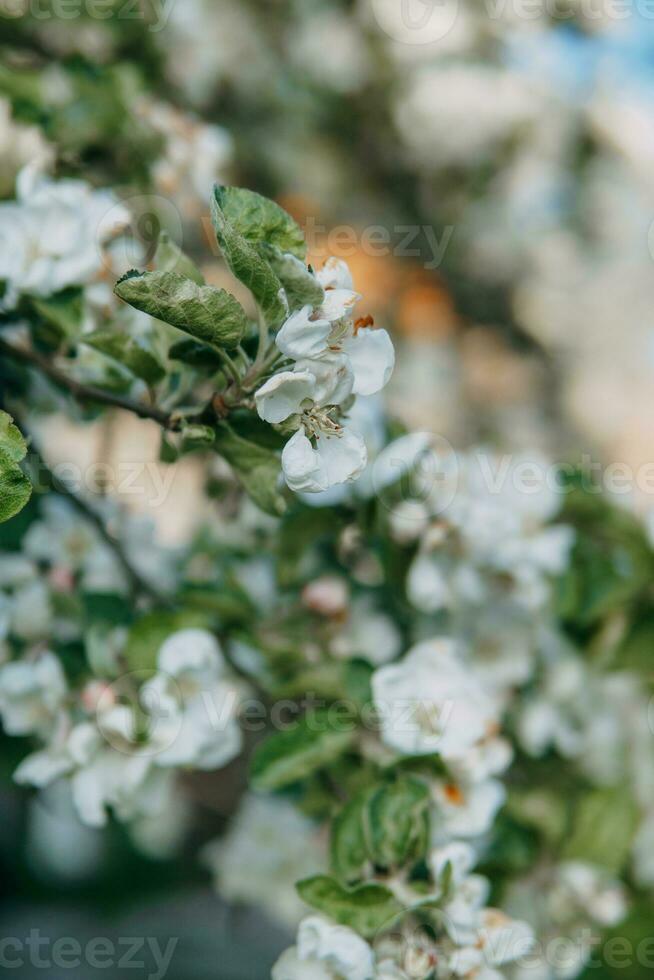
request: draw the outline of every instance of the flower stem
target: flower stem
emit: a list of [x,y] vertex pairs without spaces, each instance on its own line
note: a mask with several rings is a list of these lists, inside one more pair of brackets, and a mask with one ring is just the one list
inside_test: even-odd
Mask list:
[[266,350],[268,341],[268,328],[263,313],[259,310],[259,319],[258,323],[259,329],[259,335],[257,351],[253,367],[256,372],[261,368],[262,364],[265,359]]
[[222,360],[225,367],[232,380],[236,385],[240,385],[241,378],[238,367],[227,352],[218,348],[214,348],[217,352]]

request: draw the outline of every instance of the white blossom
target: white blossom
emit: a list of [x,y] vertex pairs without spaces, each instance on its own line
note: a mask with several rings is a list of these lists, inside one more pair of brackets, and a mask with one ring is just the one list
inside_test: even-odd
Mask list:
[[482,690],[471,670],[465,666],[457,655],[456,645],[448,639],[443,638],[421,643],[414,647],[401,662],[379,668],[372,677],[373,697],[381,718],[381,736],[387,745],[405,755],[440,753],[445,758],[459,756],[489,733],[498,722],[495,706]]
[[434,823],[435,842],[439,843],[452,838],[461,838],[472,839],[481,837],[491,829],[499,810],[506,800],[506,791],[503,783],[496,779],[485,779],[479,782],[469,781],[439,781],[434,784],[432,791],[436,815]]
[[364,441],[357,433],[341,427],[330,431],[320,431],[315,438],[315,449],[304,427],[296,432],[286,445],[282,453],[282,467],[288,486],[293,490],[299,492],[317,492],[327,490],[330,486],[356,479],[364,469],[367,461],[367,455]]
[[12,310],[21,295],[49,296],[69,286],[87,284],[101,271],[103,263],[102,245],[127,226],[130,218],[126,209],[120,205],[112,192],[104,190],[95,191],[82,180],[51,180],[41,174],[40,164],[26,166],[17,177],[15,202],[0,203],[0,277],[8,283],[2,306]]
[[323,301],[316,307],[306,305],[291,315],[277,332],[276,343],[281,353],[295,364],[273,375],[255,393],[256,408],[261,418],[275,425],[293,419],[297,430],[282,452],[282,469],[288,486],[296,492],[321,493],[333,486],[357,480],[367,464],[367,452],[364,438],[348,424],[346,403],[354,396],[368,396],[379,392],[389,380],[394,364],[394,349],[386,330],[375,330],[352,319],[352,311],[360,297],[351,287],[351,278],[345,262],[331,260],[317,277],[325,289]]
[[313,915],[303,920],[299,926],[296,946],[286,951],[273,967],[272,980],[373,980],[375,974],[373,952],[369,945],[350,928],[333,923],[321,916]]
[[[225,836],[206,845],[202,854],[203,862],[212,872],[216,889],[226,901],[253,904],[262,907],[271,918],[287,926],[296,927],[306,913],[306,908],[296,892],[296,882],[318,871],[327,864],[326,841],[318,826],[300,813],[294,804],[285,799],[246,794]],[[242,873],[247,866],[248,874]]]
[[154,737],[161,745],[155,756],[156,765],[165,767],[186,766],[201,769],[215,769],[225,765],[240,752],[242,739],[237,717],[240,700],[238,689],[227,679],[224,659],[218,641],[206,630],[187,628],[170,635],[160,649],[157,660],[157,675],[143,685],[140,699],[155,719]]
[[377,666],[394,661],[402,649],[402,636],[393,618],[376,607],[370,596],[360,596],[352,600],[342,628],[330,643],[330,652],[335,656],[341,658],[360,657]]
[[67,693],[67,684],[58,658],[48,650],[32,661],[24,660],[10,662],[0,668],[0,713],[5,731],[11,735],[23,735],[45,733],[54,725],[61,710]]

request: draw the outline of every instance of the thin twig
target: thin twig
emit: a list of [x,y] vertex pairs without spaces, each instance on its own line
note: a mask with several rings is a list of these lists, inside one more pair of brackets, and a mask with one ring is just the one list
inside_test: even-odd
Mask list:
[[179,421],[175,416],[156,407],[132,400],[102,389],[79,382],[57,367],[52,361],[33,349],[15,346],[0,338],[0,353],[37,369],[55,384],[68,392],[77,400],[83,403],[95,402],[130,412],[143,419],[155,421],[164,428],[173,431],[179,428]]
[[83,498],[79,496],[59,478],[51,470],[21,418],[15,420],[22,434],[29,442],[29,453],[38,468],[39,479],[44,478],[46,486],[53,492],[67,499],[79,514],[94,527],[103,541],[110,547],[128,580],[130,588],[133,592],[140,593],[160,605],[171,605],[170,599],[162,594],[149,582],[141,574],[132,564],[124,551],[121,543],[108,529],[103,519]]
[[225,350],[218,348],[214,348],[214,349],[221,359],[225,368],[231,379],[237,386],[240,381],[240,374],[236,365],[230,356]]

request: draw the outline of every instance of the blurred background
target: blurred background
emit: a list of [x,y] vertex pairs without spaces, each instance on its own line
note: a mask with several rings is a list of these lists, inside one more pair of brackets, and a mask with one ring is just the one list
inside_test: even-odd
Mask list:
[[[392,413],[409,426],[438,433],[458,447],[487,442],[509,449],[530,446],[579,463],[580,455],[642,473],[654,457],[654,6],[644,0],[178,0],[165,2],[0,0],[0,196],[12,198],[16,174],[26,162],[41,158],[53,173],[115,188],[134,213],[135,254],[124,256],[127,267],[155,242],[161,225],[200,262],[209,282],[225,278],[209,228],[208,197],[213,180],[242,184],[277,199],[303,224],[316,266],[331,254],[347,259],[369,314],[393,333],[399,355],[389,397]],[[13,739],[3,746],[0,846],[10,901],[0,921],[1,935],[24,934],[35,921],[51,935],[128,936],[150,924],[152,937],[183,931],[174,978],[264,978],[293,921],[294,909],[263,922],[244,907],[225,907],[211,891],[211,855],[198,864],[196,838],[177,852],[164,837],[156,855],[147,853],[117,827],[102,837],[81,827],[56,804],[35,803],[12,788],[9,776],[23,750]],[[158,459],[158,437],[147,425],[118,417],[100,427],[48,421],[48,444],[80,459]],[[165,507],[149,508],[147,494],[132,501],[174,546],[202,520],[201,475],[192,459],[181,464]],[[216,787],[196,786],[200,843],[226,829],[232,807],[228,775]],[[624,501],[644,514],[652,504],[643,479]],[[271,851],[268,814],[251,814],[262,825],[262,853]],[[240,878],[237,845],[233,877]]]

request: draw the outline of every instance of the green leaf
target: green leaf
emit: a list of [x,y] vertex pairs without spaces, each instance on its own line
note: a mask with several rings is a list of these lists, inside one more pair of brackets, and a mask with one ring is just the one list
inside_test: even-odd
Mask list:
[[654,573],[654,557],[647,541],[642,523],[622,508],[616,508],[596,488],[594,492],[579,485],[581,474],[568,478],[561,521],[573,525],[577,534],[569,567],[558,583],[557,614],[567,622],[584,630],[597,626],[603,619],[639,601],[641,596],[646,596]]
[[178,360],[197,369],[204,370],[211,373],[217,372],[222,366],[222,360],[213,348],[207,345],[188,338],[175,343],[168,352],[168,357],[174,360]]
[[583,797],[577,804],[573,819],[573,828],[563,851],[563,859],[586,861],[604,868],[617,875],[622,871],[629,854],[638,819],[638,808],[626,787],[594,790]]
[[356,881],[362,877],[369,863],[369,856],[366,838],[367,805],[372,791],[366,789],[359,793],[343,807],[333,820],[331,829],[330,854],[332,871],[344,882]]
[[217,239],[226,261],[235,277],[249,288],[269,325],[277,326],[286,318],[288,311],[285,303],[282,284],[265,258],[261,255],[256,246],[246,239],[233,225],[222,209],[225,188],[215,187],[211,203],[212,220]]
[[241,408],[234,408],[229,415],[229,426],[237,435],[264,448],[281,452],[288,439],[282,435],[272,426],[264,421],[253,411]]
[[356,794],[333,821],[331,841],[332,870],[344,881],[349,882],[359,879],[370,863],[385,868],[399,867],[408,863],[414,864],[424,856],[429,842],[429,792],[426,782],[411,775],[404,775],[393,781],[366,787]]
[[348,889],[339,884],[335,879],[322,875],[300,881],[296,887],[301,898],[309,905],[341,924],[349,926],[365,938],[373,938],[378,932],[391,926],[395,920],[404,910],[399,902],[386,887],[376,884],[366,884],[353,889]]
[[629,670],[637,672],[645,680],[651,684],[654,680],[654,621],[651,610],[647,613],[643,613],[638,621],[633,624],[615,652],[613,659],[616,668],[620,670]]
[[372,703],[373,698],[372,694],[371,679],[375,668],[367,661],[362,659],[355,658],[346,660],[344,667],[345,671],[345,686],[347,694],[360,708]]
[[0,448],[10,459],[13,463],[18,463],[26,456],[27,450],[27,445],[22,435],[9,414],[0,409]]
[[120,298],[134,307],[172,325],[199,340],[219,348],[233,348],[239,344],[248,326],[248,321],[244,310],[235,298],[224,290],[209,286],[201,286],[176,272],[151,272],[139,273],[133,270],[115,284],[115,292]]
[[133,374],[149,385],[153,385],[165,378],[165,370],[154,354],[127,334],[105,329],[81,337],[82,342],[90,346],[116,361],[125,367]]
[[59,339],[76,337],[81,327],[83,315],[83,293],[81,289],[75,288],[69,288],[47,298],[30,297],[30,303],[32,307],[47,324],[54,329],[55,333]]
[[303,232],[292,217],[276,203],[248,189],[234,187],[216,186],[215,191],[216,198],[226,219],[239,234],[249,242],[270,244],[284,253],[290,253],[300,260],[304,260],[306,253],[306,245]]
[[254,754],[251,767],[251,781],[256,790],[277,790],[304,779],[333,761],[349,748],[355,736],[355,728],[337,729],[331,725],[327,708],[308,712],[294,727],[273,734],[260,744]]
[[19,513],[28,502],[31,496],[32,488],[28,479],[6,450],[0,448],[0,523],[7,521]]
[[179,458],[180,453],[178,448],[168,437],[165,431],[162,430],[160,440],[159,459],[162,463],[169,464],[175,463]]
[[369,849],[371,858],[376,865],[387,868],[401,865],[408,861],[414,862],[424,855],[429,841],[429,790],[424,782],[412,776],[406,776],[376,790],[371,797],[368,804]]
[[[295,667],[287,677],[274,685],[274,693],[277,698],[301,699],[309,690],[317,697],[333,700],[340,700],[343,696],[344,689],[343,680],[343,664],[336,661],[328,661],[304,667]],[[349,706],[344,706],[344,711],[349,710]]]
[[307,304],[314,306],[320,305],[324,298],[324,290],[318,281],[301,260],[289,252],[282,252],[274,246],[262,243],[260,249],[284,287],[291,311]]
[[178,594],[187,609],[205,613],[219,621],[221,625],[230,624],[241,624],[250,625],[256,617],[256,610],[246,593],[236,587],[222,584],[218,591],[213,585],[209,586],[192,585],[185,588]]
[[334,540],[345,525],[344,516],[334,508],[319,508],[306,506],[289,510],[282,523],[278,536],[277,548],[279,581],[281,586],[286,588],[299,583],[304,574],[302,570],[309,543],[313,547]]
[[21,433],[14,424],[11,416],[5,412],[0,410],[0,523],[5,522],[20,512],[30,499],[32,491],[31,483],[17,464],[26,456],[27,446]]
[[516,820],[507,813],[500,812],[494,824],[492,838],[484,854],[483,873],[495,878],[525,874],[534,867],[543,851],[543,845],[536,830]]
[[286,504],[278,488],[281,469],[279,456],[274,452],[236,434],[226,422],[217,425],[215,449],[231,465],[236,475],[246,491],[253,500],[262,510],[275,516],[279,516],[285,512]]
[[158,271],[175,272],[190,279],[198,285],[204,285],[205,281],[202,273],[196,265],[177,245],[170,237],[167,232],[162,231],[159,238],[154,259],[154,263]]

